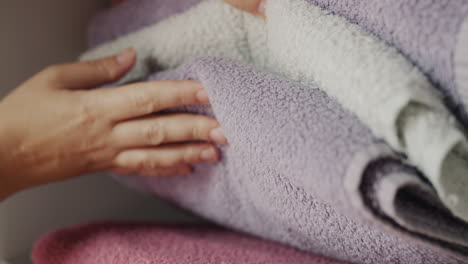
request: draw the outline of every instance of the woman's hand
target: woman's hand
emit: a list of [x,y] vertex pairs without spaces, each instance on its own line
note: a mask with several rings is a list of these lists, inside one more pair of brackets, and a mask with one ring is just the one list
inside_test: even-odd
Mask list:
[[89,90],[98,86],[118,80],[133,66],[136,57],[133,50],[126,50],[119,55],[95,61],[55,66],[50,67],[28,80],[0,102],[0,200],[20,190],[39,185],[67,179],[87,173],[107,170],[127,174],[136,173],[149,176],[188,174],[191,170],[190,164],[201,162],[213,162],[219,160],[219,153],[216,147],[208,141],[223,144],[227,143],[219,124],[216,120],[205,116],[185,114],[152,115],[152,113],[176,106],[209,103],[208,96],[200,83],[193,81],[166,81],[139,83],[109,89]]
[[245,11],[253,14],[257,16],[264,17],[264,4],[266,0],[225,0],[225,2],[235,7]]

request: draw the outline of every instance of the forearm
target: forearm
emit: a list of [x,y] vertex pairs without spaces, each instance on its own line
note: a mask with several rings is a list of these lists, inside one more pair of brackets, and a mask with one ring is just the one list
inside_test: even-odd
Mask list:
[[15,178],[13,174],[7,168],[9,163],[11,165],[11,148],[12,140],[8,138],[10,133],[5,125],[5,120],[0,114],[0,201],[4,200],[9,196],[17,192],[20,188],[20,184],[14,182]]

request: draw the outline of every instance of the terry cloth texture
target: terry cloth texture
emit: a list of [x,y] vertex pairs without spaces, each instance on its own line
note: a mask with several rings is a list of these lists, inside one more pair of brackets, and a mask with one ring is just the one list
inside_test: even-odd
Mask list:
[[441,200],[458,217],[468,220],[468,194],[465,190],[468,184],[468,143],[456,120],[445,107],[440,96],[424,75],[394,49],[390,48],[357,26],[340,17],[327,15],[325,11],[302,0],[290,0],[286,1],[272,0],[266,2],[267,24],[255,17],[235,9],[219,0],[207,0],[186,12],[97,48],[84,55],[83,59],[91,59],[113,54],[126,47],[132,46],[138,51],[139,59],[134,69],[123,81],[136,79],[147,75],[156,67],[164,69],[177,67],[189,58],[203,56],[214,56],[227,57],[240,61],[251,63],[312,87],[318,86],[359,117],[377,137],[383,138],[396,150],[404,152],[412,163],[423,171],[438,193]]
[[[310,251],[358,263],[460,263],[467,258],[467,226],[450,213],[424,178],[400,156],[374,137],[365,124],[372,128],[374,134],[385,138],[394,148],[406,151],[433,182],[437,181],[436,169],[431,166],[445,161],[425,162],[426,153],[419,149],[426,139],[434,139],[437,158],[443,159],[439,144],[452,149],[445,139],[461,137],[454,120],[441,127],[448,129],[433,137],[421,128],[432,122],[448,122],[440,116],[449,116],[435,90],[425,78],[396,52],[359,28],[302,1],[269,1],[267,5],[267,23],[232,8],[219,1],[209,0],[183,14],[165,19],[164,14],[144,16],[144,11],[137,8],[138,0],[124,17],[140,16],[134,24],[131,19],[118,23],[122,16],[124,3],[97,20],[91,34],[106,34],[107,25],[112,25],[113,32],[124,34],[145,25],[159,23],[93,50],[86,58],[102,56],[128,46],[134,46],[139,52],[141,62],[127,80],[147,76],[156,66],[162,69],[173,69],[153,75],[150,79],[200,79],[210,94],[213,110],[197,107],[177,109],[192,112],[214,114],[222,123],[231,144],[223,150],[223,163],[214,166],[199,165],[194,176],[167,179],[121,178],[130,184],[163,197],[221,224]],[[180,12],[187,8],[187,2],[150,1],[155,7]],[[358,107],[365,105],[375,114],[390,115],[398,124],[379,123],[378,115],[368,115]],[[389,97],[378,104],[371,100],[381,98],[372,85],[380,86]],[[393,107],[409,98],[417,103],[406,104],[400,114]],[[258,68],[264,68],[301,83],[280,78]],[[284,55],[283,48],[288,50],[296,62]],[[205,55],[231,58],[225,59],[208,57],[195,59]],[[355,95],[359,99],[350,103],[346,99]],[[363,51],[351,56],[357,45]],[[376,97],[369,101],[363,91]],[[320,90],[325,91],[337,99],[332,99]],[[292,14],[299,19],[285,19]],[[296,52],[304,51],[304,59]],[[401,142],[416,139],[407,145]],[[392,126],[389,134],[384,127]],[[240,62],[255,64],[251,67]],[[399,137],[395,127],[403,136]],[[351,109],[359,118],[350,113]]]
[[336,264],[343,263],[321,257],[307,254],[288,247],[213,227],[191,226],[160,225],[140,223],[92,223],[72,227],[56,231],[46,236],[36,243],[32,256],[34,264],[127,264],[131,263],[152,264],[280,264]]
[[468,120],[467,110],[468,102],[468,0],[382,0],[378,1],[366,0],[306,0],[310,3],[315,4],[333,13],[346,17],[350,22],[358,24],[398,49],[419,67],[435,83],[448,95],[446,98],[451,108],[466,121]]

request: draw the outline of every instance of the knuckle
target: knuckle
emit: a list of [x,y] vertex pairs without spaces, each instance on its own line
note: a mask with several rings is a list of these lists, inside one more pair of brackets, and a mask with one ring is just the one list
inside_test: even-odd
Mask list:
[[94,104],[92,99],[88,97],[83,96],[79,101],[76,114],[77,120],[78,123],[83,126],[89,126],[93,124],[98,120],[96,112],[95,104]]
[[153,124],[149,125],[144,133],[148,143],[153,145],[157,145],[161,144],[165,141],[166,135],[165,131],[163,127],[160,122],[154,122]]
[[117,150],[109,144],[107,140],[103,140],[98,136],[91,136],[82,140],[81,142],[71,146],[73,149],[71,152],[69,149],[63,150],[66,155],[70,153],[74,156],[80,155],[81,161],[84,162],[83,168],[94,171],[104,169],[110,166],[114,157],[117,155]]
[[47,67],[42,73],[47,81],[59,81],[62,75],[62,69],[61,65],[54,65]]
[[139,153],[124,153],[117,156],[114,161],[114,166],[121,169],[137,171],[143,171],[145,170],[157,168],[158,166],[157,162],[153,159],[151,159],[149,155],[143,152]]
[[145,112],[150,113],[155,112],[158,108],[158,103],[147,93],[149,92],[141,91],[134,94],[132,100],[134,107],[140,109],[144,109]]
[[194,130],[193,132],[197,139],[205,140],[209,140],[210,138],[210,134],[211,130],[219,126],[219,122],[214,119],[209,117],[203,116],[197,116],[194,126]]
[[201,117],[195,117],[194,124],[192,130],[192,134],[195,140],[196,139],[206,139],[207,137],[207,123],[205,118]]
[[156,160],[151,159],[148,157],[141,159],[137,162],[137,164],[136,168],[141,171],[149,170],[153,170],[158,168],[159,164]]
[[103,77],[104,79],[109,80],[113,80],[117,78],[118,73],[113,65],[109,60],[106,59],[102,60],[84,62],[87,63],[92,67],[95,68],[99,75]]

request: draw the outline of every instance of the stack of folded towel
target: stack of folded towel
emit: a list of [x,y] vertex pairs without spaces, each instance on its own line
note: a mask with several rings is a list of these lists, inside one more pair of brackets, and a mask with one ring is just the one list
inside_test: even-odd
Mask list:
[[[199,79],[209,92],[212,107],[186,107],[173,110],[214,115],[222,124],[231,145],[224,148],[222,164],[198,166],[194,176],[154,179],[139,177],[119,177],[133,186],[169,200],[219,224],[308,251],[355,263],[461,263],[468,260],[468,143],[466,136],[468,92],[467,82],[468,38],[468,2],[460,0],[439,2],[429,1],[383,1],[267,0],[265,21],[233,8],[219,0],[135,0],[125,2],[96,18],[90,30],[91,50],[82,57],[88,59],[105,56],[130,46],[138,51],[139,59],[135,68],[122,82],[145,78],[153,80],[182,79]],[[155,63],[164,71],[153,73]]]

